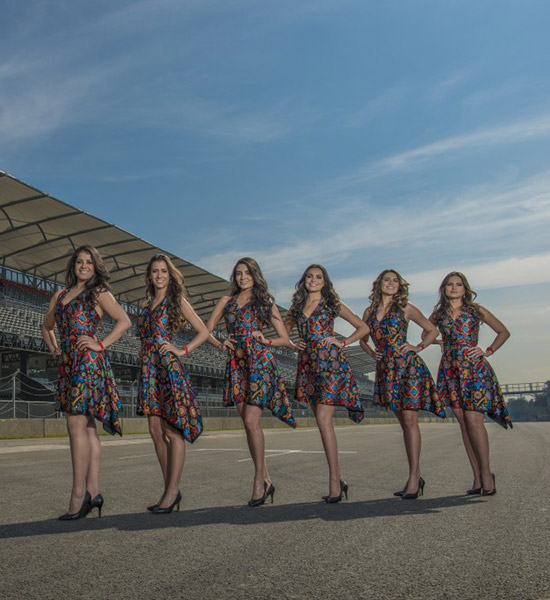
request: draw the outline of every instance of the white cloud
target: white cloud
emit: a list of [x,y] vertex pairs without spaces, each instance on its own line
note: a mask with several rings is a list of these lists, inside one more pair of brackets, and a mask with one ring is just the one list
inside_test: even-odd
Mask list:
[[472,149],[498,145],[513,144],[550,136],[550,114],[543,114],[538,116],[513,123],[476,131],[446,138],[439,141],[426,144],[410,150],[398,153],[380,160],[367,162],[363,166],[348,174],[328,182],[325,186],[327,190],[336,190],[359,184],[374,178],[388,175],[393,172],[411,169],[447,154]]
[[[398,269],[403,260],[416,256],[433,264],[446,264],[447,255],[454,255],[453,248],[459,248],[460,263],[475,265],[491,248],[491,253],[507,258],[534,254],[533,246],[547,247],[547,238],[550,227],[550,172],[543,172],[532,178],[512,184],[506,179],[491,185],[479,186],[453,196],[420,205],[415,202],[402,203],[395,207],[368,205],[361,208],[354,202],[354,212],[340,208],[325,210],[318,206],[313,214],[308,207],[311,216],[307,230],[302,226],[295,228],[290,227],[287,239],[277,237],[275,246],[270,246],[263,240],[256,240],[248,245],[233,242],[232,250],[224,238],[225,251],[200,258],[200,263],[219,274],[227,273],[239,256],[250,255],[258,259],[265,272],[282,280],[292,276],[312,262],[321,262],[328,267],[340,265],[345,261],[354,265],[366,263],[360,256],[366,256],[369,265],[375,261],[375,254],[391,255],[394,268]],[[295,211],[294,216],[297,223],[305,223],[304,216]],[[456,264],[442,271],[459,270],[460,265]],[[516,241],[529,239],[529,245],[522,246]],[[378,271],[387,266],[382,264],[376,267]]]
[[[450,262],[435,269],[402,274],[410,284],[411,293],[435,293],[445,275],[451,271],[459,271],[465,274],[473,288],[477,290],[509,287],[545,283],[550,283],[550,253],[546,254],[539,254],[523,257],[512,257],[501,260],[480,263],[470,258],[466,260],[460,258],[455,262]],[[372,282],[379,272],[370,272],[357,277],[337,279],[338,292],[344,297],[351,299],[366,298],[370,292]]]

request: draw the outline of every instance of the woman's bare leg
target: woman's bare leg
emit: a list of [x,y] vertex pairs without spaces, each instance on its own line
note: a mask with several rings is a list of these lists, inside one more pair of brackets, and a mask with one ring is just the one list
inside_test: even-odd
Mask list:
[[418,412],[413,410],[404,410],[395,412],[402,429],[404,442],[409,465],[409,476],[403,493],[414,493],[418,490],[420,475],[421,436],[418,424]]
[[243,421],[246,433],[249,450],[255,466],[255,471],[252,496],[253,500],[264,496],[264,482],[270,482],[269,476],[265,459],[265,439],[261,424],[262,408],[244,403],[238,403],[237,409]]
[[86,483],[90,462],[90,446],[89,437],[87,431],[88,417],[85,415],[68,415],[67,420],[67,426],[69,435],[73,474],[73,482],[68,513],[72,514],[78,512],[82,505],[86,491]]
[[100,466],[102,451],[100,440],[97,431],[95,420],[94,418],[88,417],[86,432],[88,436],[88,440],[90,452],[89,464],[86,479],[86,488],[93,499],[100,492],[99,483]]
[[464,445],[467,454],[473,473],[473,488],[481,488],[481,475],[479,463],[470,438],[466,424],[464,415],[465,411],[462,409],[456,408],[452,408],[453,413],[459,424]]
[[340,482],[342,478],[339,462],[337,440],[334,428],[333,416],[334,412],[334,406],[318,404],[312,407],[320,433],[329,469],[329,496],[335,497],[341,495],[341,487]]
[[482,487],[487,490],[492,490],[494,486],[490,468],[489,449],[489,439],[484,424],[484,414],[480,412],[472,410],[465,410],[464,414],[468,435],[480,468],[481,480]]
[[148,416],[148,424],[149,432],[153,442],[155,450],[161,469],[165,486],[168,478],[168,459],[169,439],[165,434],[162,425],[163,419],[159,416]]
[[185,460],[185,442],[180,432],[162,419],[162,429],[164,434],[169,440],[167,458],[167,475],[164,494],[159,505],[162,509],[171,505],[175,500],[177,496]]

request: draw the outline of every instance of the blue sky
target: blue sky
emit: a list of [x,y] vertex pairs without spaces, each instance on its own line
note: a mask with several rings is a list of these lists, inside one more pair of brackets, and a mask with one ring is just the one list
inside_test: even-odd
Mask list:
[[[374,277],[386,266],[398,269],[411,284],[411,300],[428,313],[434,304],[440,279],[452,269],[465,271],[483,303],[508,324],[514,337],[492,360],[503,382],[542,381],[549,378],[550,210],[550,3],[543,1],[459,1],[247,0],[39,1],[3,0],[0,24],[0,169],[225,277],[239,255],[256,256],[281,304],[288,303],[295,282],[310,261],[326,264],[343,299],[361,314]],[[434,347],[425,353],[432,368],[438,363]],[[493,337],[485,330],[481,341],[488,343]],[[410,328],[413,342],[419,332]]]

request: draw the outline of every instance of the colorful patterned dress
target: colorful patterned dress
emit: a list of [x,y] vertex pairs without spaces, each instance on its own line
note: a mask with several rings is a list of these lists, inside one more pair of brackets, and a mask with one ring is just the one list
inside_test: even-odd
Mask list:
[[320,404],[345,407],[348,411],[348,417],[353,421],[358,423],[364,418],[364,411],[360,398],[357,384],[344,352],[342,348],[332,345],[327,347],[320,344],[323,339],[334,335],[334,316],[322,299],[308,319],[302,312],[296,319],[296,325],[300,336],[307,346],[299,355],[296,382],[296,401],[312,404]]
[[403,354],[398,349],[407,342],[408,320],[402,312],[392,307],[379,322],[374,308],[368,315],[366,321],[371,331],[371,335],[376,349],[382,354],[382,358],[377,362],[375,386],[373,404],[381,405],[394,412],[404,410],[423,410],[431,412],[442,418],[446,417],[444,405],[439,398],[435,384],[427,366],[419,355],[412,350]]
[[281,373],[270,348],[251,337],[254,331],[262,331],[263,325],[252,307],[248,304],[239,309],[236,296],[232,296],[227,302],[224,308],[224,317],[228,334],[232,334],[236,341],[234,352],[229,350],[225,376],[225,385],[223,399],[224,404],[231,405],[243,402],[263,408],[268,407],[273,415],[292,427],[296,426]]
[[439,322],[439,329],[442,335],[444,348],[438,372],[438,389],[441,399],[452,407],[483,412],[505,428],[513,426],[496,376],[491,366],[484,356],[476,359],[469,358],[467,351],[477,346],[480,322],[474,315],[467,312],[461,312],[455,321],[448,314]]
[[84,335],[93,337],[101,320],[97,310],[88,311],[83,302],[80,294],[64,305],[62,301],[70,290],[66,289],[59,294],[54,313],[59,332],[61,349],[63,353],[60,363],[55,398],[55,409],[70,414],[81,414],[96,418],[103,423],[104,430],[113,435],[117,433],[122,436],[119,415],[121,404],[110,364],[104,353],[87,349],[83,351],[78,350],[76,343],[79,337]]
[[164,342],[172,343],[172,335],[170,330],[166,298],[153,309],[151,299],[141,312],[138,321],[138,329],[141,342],[140,356],[141,362],[138,387],[138,406],[137,411],[138,415],[160,416],[180,432],[184,439],[192,443],[199,437],[203,430],[202,418],[189,375],[177,356],[170,352],[164,354],[160,353],[160,345]]

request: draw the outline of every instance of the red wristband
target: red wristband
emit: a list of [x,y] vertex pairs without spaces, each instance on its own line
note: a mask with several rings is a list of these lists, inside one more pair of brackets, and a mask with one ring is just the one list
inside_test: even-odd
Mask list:
[[348,341],[344,340],[342,342],[342,348],[345,348],[347,346],[347,342]]
[[270,338],[267,342],[268,345],[271,346],[273,342],[272,338],[271,340]]
[[419,345],[420,351],[424,350],[425,348],[424,344],[422,341]]
[[187,357],[189,353],[188,347],[184,345],[180,348],[185,352],[185,354]]
[[494,350],[490,345],[488,348],[487,346],[486,353],[489,352],[490,352],[491,355],[493,355],[495,351]]
[[103,343],[103,342],[98,340],[97,343],[98,343],[100,347],[102,352],[106,351],[105,350],[105,347]]

